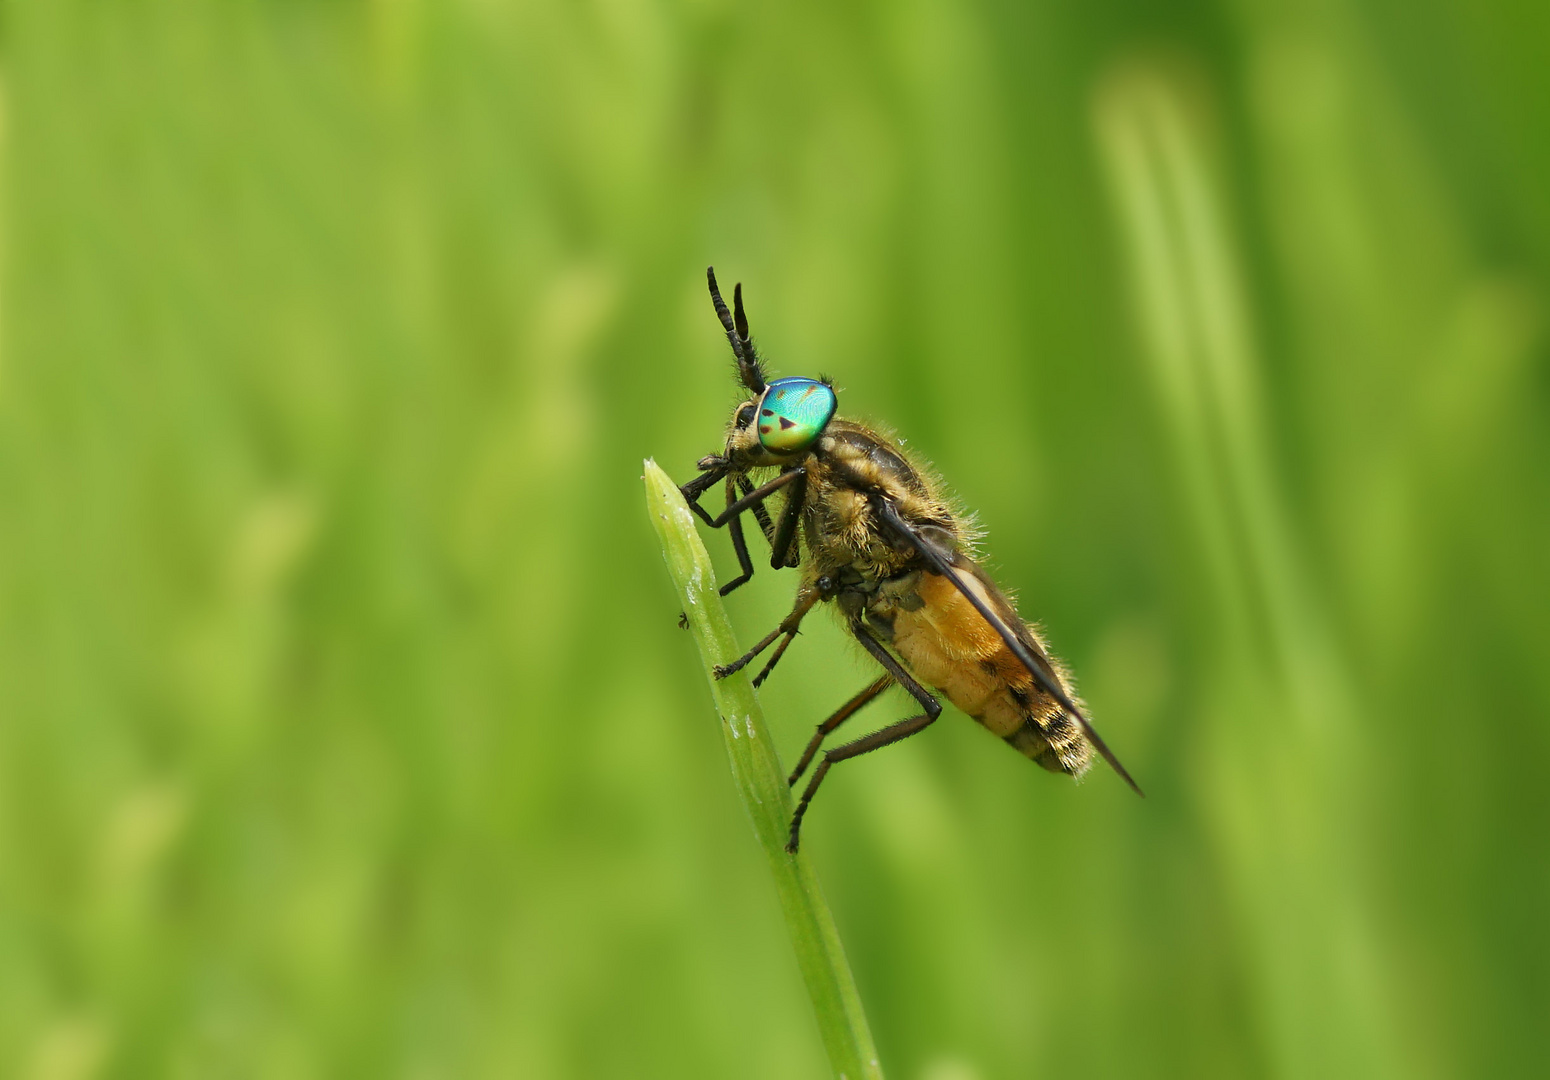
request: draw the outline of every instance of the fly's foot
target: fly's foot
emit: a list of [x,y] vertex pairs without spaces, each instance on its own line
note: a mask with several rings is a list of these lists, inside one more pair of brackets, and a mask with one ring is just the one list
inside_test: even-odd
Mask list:
[[750,654],[743,657],[738,660],[726,665],[718,665],[713,668],[714,678],[722,679],[744,668],[754,655]]

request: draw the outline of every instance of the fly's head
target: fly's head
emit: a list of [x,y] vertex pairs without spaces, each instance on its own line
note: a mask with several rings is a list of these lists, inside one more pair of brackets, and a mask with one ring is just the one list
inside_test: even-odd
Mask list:
[[736,470],[792,464],[808,453],[834,415],[837,401],[833,388],[825,382],[806,378],[792,377],[772,380],[757,397],[741,403],[736,407],[728,427],[725,456],[729,464]]
[[737,406],[729,423],[723,464],[731,471],[744,472],[756,468],[794,464],[810,451],[835,413],[837,401],[833,386],[827,381],[796,377],[766,380],[758,355],[751,341],[739,283],[734,290],[734,311],[729,312],[719,293],[713,270],[707,270],[710,293],[733,349],[739,381],[752,396]]

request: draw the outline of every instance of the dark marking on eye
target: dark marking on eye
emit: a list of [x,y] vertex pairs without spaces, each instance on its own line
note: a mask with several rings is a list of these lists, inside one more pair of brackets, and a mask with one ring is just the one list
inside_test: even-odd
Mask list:
[[774,415],[772,410],[768,409],[761,410],[761,415],[766,417]]
[[759,432],[762,434],[769,434],[773,429],[768,425],[759,425]]
[[782,430],[790,429],[795,426],[795,423],[786,417],[783,416],[778,419]]

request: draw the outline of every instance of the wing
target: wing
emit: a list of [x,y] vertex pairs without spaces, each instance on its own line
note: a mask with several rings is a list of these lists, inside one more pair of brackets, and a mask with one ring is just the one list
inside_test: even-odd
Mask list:
[[955,565],[958,555],[943,549],[900,515],[897,509],[884,497],[874,495],[873,502],[877,515],[903,540],[918,551],[929,567],[952,583],[1003,640],[1007,647],[1045,692],[1076,720],[1088,741],[1137,794],[1144,797],[1144,793],[1066,692],[1043,650],[1032,640],[1020,618],[1011,617],[1010,609],[997,590],[988,590],[987,595],[1002,602],[1008,611],[1000,612],[975,590],[968,587],[963,576],[967,571]]

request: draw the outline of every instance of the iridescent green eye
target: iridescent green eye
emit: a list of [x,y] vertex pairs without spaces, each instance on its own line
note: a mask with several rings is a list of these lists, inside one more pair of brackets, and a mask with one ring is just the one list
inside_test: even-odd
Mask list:
[[768,451],[778,454],[791,454],[804,450],[817,439],[835,412],[837,399],[832,388],[819,381],[800,377],[776,379],[769,383],[759,405],[758,429],[761,445]]

